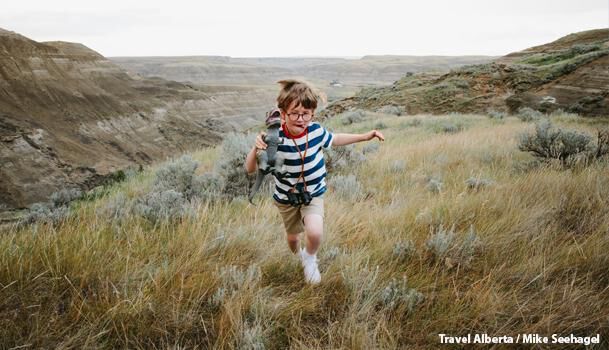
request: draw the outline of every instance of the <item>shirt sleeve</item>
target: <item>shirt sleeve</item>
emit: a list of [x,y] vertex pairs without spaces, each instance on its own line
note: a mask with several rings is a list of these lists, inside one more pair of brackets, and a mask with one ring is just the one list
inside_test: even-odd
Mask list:
[[331,147],[334,137],[333,133],[332,133],[324,127],[322,126],[323,133],[322,146],[325,149],[327,149]]

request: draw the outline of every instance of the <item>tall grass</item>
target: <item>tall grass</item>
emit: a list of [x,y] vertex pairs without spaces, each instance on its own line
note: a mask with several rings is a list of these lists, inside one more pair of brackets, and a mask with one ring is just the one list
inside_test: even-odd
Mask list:
[[[518,135],[532,126],[509,116],[501,125],[484,116],[459,115],[467,128],[456,133],[438,133],[432,128],[411,126],[400,128],[406,117],[373,115],[386,124],[386,142],[351,169],[341,169],[342,175],[356,178],[364,195],[336,193],[330,176],[326,203],[325,238],[319,253],[322,283],[314,287],[305,284],[299,261],[289,252],[280,219],[270,197],[260,200],[254,208],[242,198],[197,202],[188,216],[156,225],[132,213],[117,223],[101,210],[120,194],[131,198],[152,185],[152,170],[114,186],[104,198],[78,203],[65,221],[28,226],[0,233],[0,348],[248,348],[326,348],[357,349],[380,348],[439,348],[439,333],[459,335],[478,332],[501,336],[522,333],[600,335],[603,343],[596,348],[606,348],[609,331],[609,234],[609,166],[602,161],[577,170],[543,165],[522,169],[517,166],[533,157],[517,149]],[[197,152],[193,157],[201,162],[198,175],[210,170],[220,155],[217,149]],[[459,254],[436,255],[433,240],[441,228],[453,234],[447,251]],[[327,122],[334,132],[356,130],[368,121],[345,127],[340,120]],[[467,180],[492,178],[494,184],[472,191]],[[418,116],[423,122],[438,125],[458,117]],[[442,178],[441,191],[426,189],[429,178]],[[593,133],[593,127],[581,123],[577,128]]]

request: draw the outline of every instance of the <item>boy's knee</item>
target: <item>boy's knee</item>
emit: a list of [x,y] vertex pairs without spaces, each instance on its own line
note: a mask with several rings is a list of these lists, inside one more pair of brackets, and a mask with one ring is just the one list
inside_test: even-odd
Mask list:
[[305,233],[307,237],[312,238],[321,238],[323,235],[323,227],[321,226],[310,226],[305,229]]
[[297,234],[287,234],[287,238],[288,242],[298,242],[299,240],[299,233],[295,233]]
[[305,231],[318,233],[321,234],[323,233],[323,219],[320,215],[312,214],[311,215],[307,215],[304,219]]

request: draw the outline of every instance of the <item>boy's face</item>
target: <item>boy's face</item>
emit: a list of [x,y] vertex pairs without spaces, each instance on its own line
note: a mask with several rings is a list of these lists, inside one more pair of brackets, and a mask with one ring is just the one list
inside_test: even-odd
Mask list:
[[297,101],[293,101],[290,105],[286,111],[281,110],[281,117],[283,122],[285,123],[288,130],[292,135],[298,135],[305,131],[310,123],[313,117],[314,113],[314,109],[309,109],[305,108],[300,104],[296,105]]

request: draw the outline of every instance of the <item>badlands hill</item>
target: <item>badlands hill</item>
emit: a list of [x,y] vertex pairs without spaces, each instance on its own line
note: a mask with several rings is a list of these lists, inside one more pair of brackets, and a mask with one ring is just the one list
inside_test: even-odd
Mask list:
[[111,57],[110,59],[121,67],[145,76],[157,76],[172,80],[209,84],[263,84],[289,76],[306,76],[312,79],[324,80],[328,82],[335,79],[345,83],[377,84],[382,83],[390,83],[404,75],[408,71],[414,72],[435,71],[446,71],[452,68],[470,64],[485,63],[494,58],[487,56],[365,56],[361,58],[323,58],[313,57],[275,58],[271,57],[255,58],[237,58],[222,56],[164,57]]
[[[495,58],[487,56],[389,56],[365,56],[361,58],[331,58],[309,57],[280,58],[274,57],[252,58],[239,58],[219,56],[164,57],[114,57],[110,59],[121,67],[144,76],[156,76],[176,81],[208,84],[270,86],[274,88],[274,82],[286,77],[304,77],[326,92],[330,101],[351,96],[363,87],[387,85],[402,77],[408,72],[446,72],[450,69],[465,65],[486,63]],[[334,81],[340,84],[329,84]]]
[[216,143],[225,132],[251,127],[273,102],[275,93],[264,89],[236,87],[210,86],[203,87],[155,78],[143,78],[129,73],[101,55],[81,44],[62,42],[36,42],[16,33],[0,29],[0,176],[0,209],[7,210],[23,209],[34,203],[47,200],[52,193],[69,186],[87,190],[100,184],[126,168],[139,166],[189,150]]
[[336,102],[328,111],[338,113],[345,109],[360,108],[376,110],[386,105],[395,105],[400,106],[409,113],[431,113],[440,114],[450,112],[483,113],[491,109],[513,112],[524,106],[546,112],[550,112],[559,109],[588,116],[609,115],[609,29],[598,29],[568,35],[553,42],[506,55],[490,63],[457,68],[445,74],[432,74],[428,73],[408,74],[387,87],[363,89],[355,97]]

